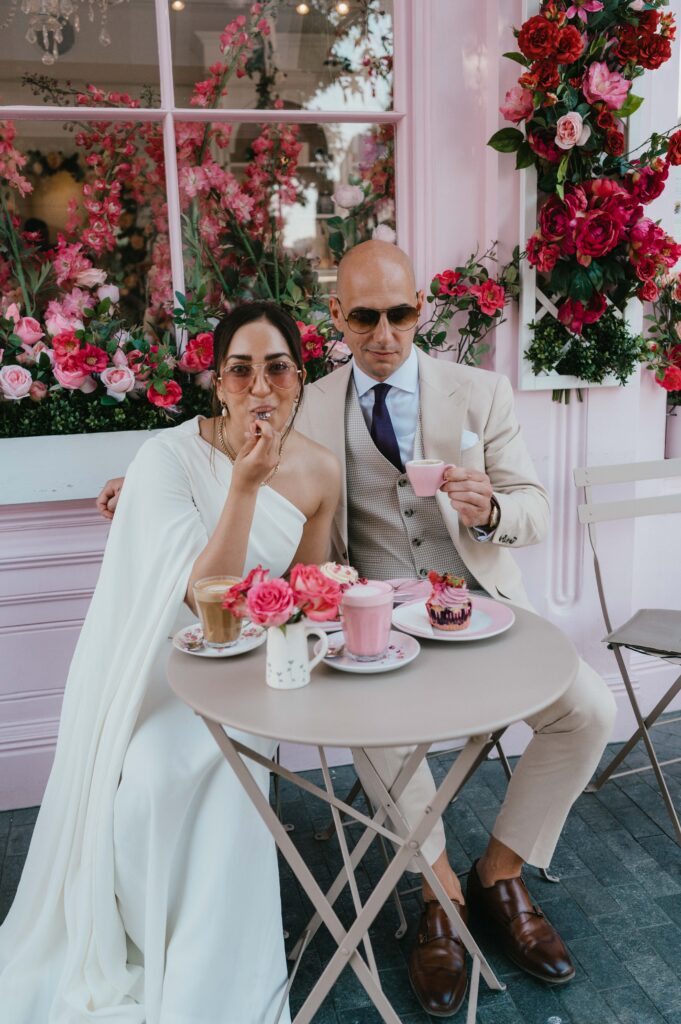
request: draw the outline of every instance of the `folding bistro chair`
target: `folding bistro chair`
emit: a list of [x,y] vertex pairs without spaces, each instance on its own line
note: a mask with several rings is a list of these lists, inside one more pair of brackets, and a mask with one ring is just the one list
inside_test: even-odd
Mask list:
[[[638,726],[630,738],[607,766],[587,788],[587,792],[596,792],[610,779],[652,770],[655,774],[659,788],[679,841],[681,841],[681,825],[662,771],[663,766],[681,761],[681,756],[659,762],[649,730],[658,725],[681,721],[681,715],[661,722],[656,721],[681,689],[681,674],[671,685],[652,710],[643,717],[622,653],[622,648],[681,664],[681,611],[664,609],[641,609],[623,624],[614,630],[607,606],[603,578],[596,547],[596,524],[621,519],[681,512],[681,493],[594,503],[591,494],[592,486],[622,484],[681,476],[681,458],[664,460],[620,465],[578,468],[573,471],[576,487],[584,489],[584,503],[579,505],[579,521],[586,525],[593,553],[597,587],[602,611],[608,635],[604,638],[614,653]],[[618,767],[642,739],[651,765],[617,771]]]

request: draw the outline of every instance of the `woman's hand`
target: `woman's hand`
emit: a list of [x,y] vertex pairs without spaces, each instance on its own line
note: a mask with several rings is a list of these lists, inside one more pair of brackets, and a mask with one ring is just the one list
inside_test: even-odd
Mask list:
[[279,463],[281,444],[281,433],[275,430],[267,420],[254,420],[249,426],[245,441],[233,465],[233,485],[238,489],[251,490],[260,486],[273,472]]

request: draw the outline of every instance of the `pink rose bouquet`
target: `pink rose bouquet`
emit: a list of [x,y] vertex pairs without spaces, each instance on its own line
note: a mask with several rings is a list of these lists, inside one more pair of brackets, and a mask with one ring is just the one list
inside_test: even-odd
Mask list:
[[281,578],[269,579],[268,571],[259,566],[250,572],[246,578],[228,589],[223,597],[223,606],[239,618],[248,617],[255,623],[267,627],[281,627],[298,622],[305,616],[316,622],[329,621],[337,619],[342,595],[342,586],[322,573],[317,565],[296,564],[291,571],[289,582]]

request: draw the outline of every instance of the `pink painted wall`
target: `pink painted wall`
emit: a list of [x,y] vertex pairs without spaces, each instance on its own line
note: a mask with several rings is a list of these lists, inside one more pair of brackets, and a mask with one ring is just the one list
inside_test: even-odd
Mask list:
[[[400,82],[396,106],[407,111],[408,121],[399,131],[400,240],[414,258],[419,280],[425,284],[435,272],[465,259],[472,250],[498,238],[500,258],[505,261],[518,240],[519,180],[511,159],[488,150],[484,143],[501,123],[497,110],[503,92],[515,82],[518,67],[498,55],[514,46],[510,27],[521,22],[521,0],[414,0],[398,6],[399,51],[414,49],[406,77]],[[107,528],[86,502],[0,509],[0,809],[38,803],[51,758],[66,668],[95,579]],[[636,461],[663,457],[664,404],[662,391],[643,373],[624,389],[595,390],[566,407],[552,404],[550,392],[517,393],[517,409],[533,458],[553,500],[553,530],[550,540],[538,548],[517,552],[531,596],[540,612],[559,624],[612,685],[621,709],[618,736],[628,733],[630,719],[612,659],[601,643],[603,631],[591,567],[576,513],[576,494],[570,473],[575,465]],[[626,618],[639,605],[681,607],[678,584],[664,566],[679,564],[680,542],[668,523],[650,520],[637,525],[618,523],[605,546],[605,574],[615,585],[614,617]],[[678,45],[673,60],[652,77],[647,101],[639,116],[661,129],[677,121]],[[494,368],[517,380],[517,318],[513,313],[498,332]],[[644,704],[651,705],[673,671],[639,657],[632,665]],[[673,183],[652,212],[670,227]],[[526,736],[520,727],[509,740],[510,749],[520,750]],[[288,752],[289,763],[304,764],[299,752]],[[679,18],[681,0],[671,4]]]

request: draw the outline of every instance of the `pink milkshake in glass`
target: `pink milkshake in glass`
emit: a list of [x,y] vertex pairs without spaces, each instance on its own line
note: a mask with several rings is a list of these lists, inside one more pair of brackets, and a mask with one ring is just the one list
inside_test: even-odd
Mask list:
[[374,661],[382,657],[388,647],[391,625],[393,602],[393,588],[387,583],[371,580],[364,583],[358,583],[348,588],[343,595],[341,613],[346,652],[357,661]]

